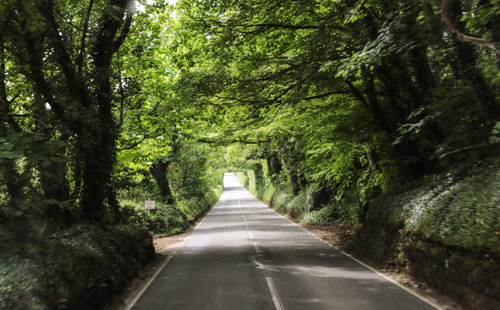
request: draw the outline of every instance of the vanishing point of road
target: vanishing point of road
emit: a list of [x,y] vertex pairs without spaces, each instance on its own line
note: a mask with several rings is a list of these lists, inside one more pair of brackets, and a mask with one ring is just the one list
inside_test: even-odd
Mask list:
[[346,310],[350,309],[391,310],[436,309],[436,307],[333,248],[268,208],[255,198],[239,183],[234,174],[226,173],[224,177],[224,192],[216,206],[177,251],[173,254],[148,287],[132,306],[132,310],[157,310],[161,309],[254,310],[337,309]]

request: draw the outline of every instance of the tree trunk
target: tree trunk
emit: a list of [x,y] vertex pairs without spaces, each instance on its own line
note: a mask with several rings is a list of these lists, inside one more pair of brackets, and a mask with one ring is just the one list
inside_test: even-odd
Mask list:
[[160,159],[150,167],[150,171],[154,178],[158,186],[159,191],[163,201],[167,204],[173,204],[174,202],[171,192],[167,174],[169,165],[170,165],[170,161],[164,161]]
[[394,130],[387,122],[384,115],[381,110],[380,105],[376,93],[374,81],[372,74],[367,70],[363,70],[365,91],[368,99],[367,102],[369,111],[372,117],[372,118],[379,128],[383,130],[388,133],[392,133]]
[[[39,167],[39,169],[41,176],[40,180],[44,195],[44,199],[51,200],[55,200],[58,202],[63,202],[69,199],[69,184],[66,178],[67,168],[66,162],[51,162],[48,167]],[[69,224],[71,220],[68,210],[62,210],[59,204],[55,203],[51,203],[45,207],[45,216],[58,222],[66,224]]]

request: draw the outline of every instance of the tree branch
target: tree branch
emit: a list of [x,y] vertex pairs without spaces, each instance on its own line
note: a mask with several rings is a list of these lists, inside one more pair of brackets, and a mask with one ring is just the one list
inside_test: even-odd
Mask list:
[[486,144],[482,144],[474,146],[470,146],[457,149],[446,153],[439,156],[439,159],[441,159],[450,155],[464,151],[482,148],[487,147],[496,146],[499,144],[484,143]]
[[62,70],[67,83],[68,92],[73,98],[78,100],[85,107],[89,107],[91,101],[82,82],[78,80],[75,68],[71,66],[73,62],[67,49],[66,48],[57,23],[53,14],[54,10],[53,1],[47,0],[44,5],[40,10],[41,13],[47,21],[47,25],[46,30],[52,46],[55,52],[57,61]]
[[93,5],[94,4],[94,0],[90,0],[89,6],[87,12],[83,28],[83,32],[80,47],[80,51],[76,61],[78,71],[81,73],[83,64],[83,57],[85,50],[85,43],[89,25],[89,22]]
[[131,150],[132,149],[136,147],[140,144],[146,140],[146,136],[142,136],[144,137],[139,141],[129,146],[121,148],[118,148],[117,151]]
[[135,1],[130,1],[126,10],[126,18],[124,24],[118,37],[115,41],[114,44],[114,51],[117,52],[127,37],[130,31],[131,26],[135,9]]
[[264,28],[274,28],[295,29],[299,30],[302,29],[319,29],[320,27],[316,25],[292,25],[288,24],[270,23],[246,24],[228,22],[224,22],[219,20],[210,19],[212,20],[194,19],[197,21],[202,23],[206,25],[215,25],[222,28],[228,27],[235,28],[251,28],[255,27]]
[[[41,94],[43,98],[51,107],[54,112],[60,119],[64,119],[65,111],[63,104],[56,100],[54,96],[54,90],[51,84],[47,80],[43,71],[43,53],[40,49],[41,44],[32,36],[26,36],[24,39],[24,44],[26,47],[27,57],[26,62],[28,69],[22,69],[22,74],[31,80],[36,91]],[[73,124],[73,121],[69,122]]]
[[335,92],[331,92],[314,96],[303,98],[303,100],[309,100],[321,98],[328,97],[332,95],[339,94],[348,94],[348,92],[342,91],[333,91]]
[[271,28],[275,28],[294,29],[319,29],[319,27],[314,25],[287,25],[283,24],[267,23],[263,23],[261,24],[240,25],[234,25],[235,27],[248,28],[252,27]]
[[368,103],[364,96],[360,93],[350,81],[346,79],[345,81],[355,98],[360,101],[367,110],[370,111],[370,108]]
[[485,46],[489,48],[495,52],[498,60],[500,60],[500,50],[496,46],[494,42],[482,38],[470,36],[465,34],[458,29],[453,22],[449,14],[449,7],[452,0],[443,0],[442,5],[440,12],[443,20],[451,32],[456,35],[457,40],[463,42],[472,44]]
[[[252,141],[237,139],[229,139],[227,140],[220,140],[222,141],[226,144],[233,143],[252,144],[256,144],[267,143],[271,142],[268,140],[264,140]],[[218,142],[218,141],[200,138],[196,140],[198,141],[197,142],[210,144],[214,144]]]

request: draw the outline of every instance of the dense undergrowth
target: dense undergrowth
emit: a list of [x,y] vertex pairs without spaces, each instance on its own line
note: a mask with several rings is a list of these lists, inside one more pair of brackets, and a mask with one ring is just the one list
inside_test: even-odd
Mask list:
[[61,229],[53,233],[43,233],[32,239],[3,245],[0,254],[0,309],[100,309],[113,294],[120,292],[131,279],[136,276],[144,265],[155,258],[151,235],[145,230],[134,225],[126,224],[108,227],[92,224],[78,224],[66,229]]
[[222,186],[208,192],[208,195],[204,197],[196,197],[179,201],[173,205],[169,205],[162,203],[156,203],[155,210],[149,211],[144,208],[144,201],[124,200],[121,203],[121,210],[125,221],[146,229],[156,236],[165,236],[182,233],[210,208],[216,203],[222,191]]
[[[209,174],[210,178],[196,182],[192,182],[189,187],[181,190],[173,204],[167,204],[161,201],[161,197],[153,190],[150,192],[145,192],[143,188],[130,189],[122,191],[119,195],[121,205],[120,209],[123,217],[123,221],[143,227],[156,236],[165,236],[182,233],[192,225],[212,207],[218,200],[223,190],[223,173],[221,169]],[[144,206],[144,201],[152,199],[156,201],[154,210],[146,210]]]

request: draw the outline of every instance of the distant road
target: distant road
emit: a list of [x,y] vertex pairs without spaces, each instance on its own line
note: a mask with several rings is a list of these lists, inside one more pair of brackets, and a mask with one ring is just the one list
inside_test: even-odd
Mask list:
[[224,175],[224,192],[215,208],[179,249],[131,309],[137,310],[176,309],[245,310],[268,309],[272,310],[313,309],[346,310],[350,309],[391,310],[437,309],[431,305],[329,246],[269,209],[256,199],[240,184],[232,172]]

